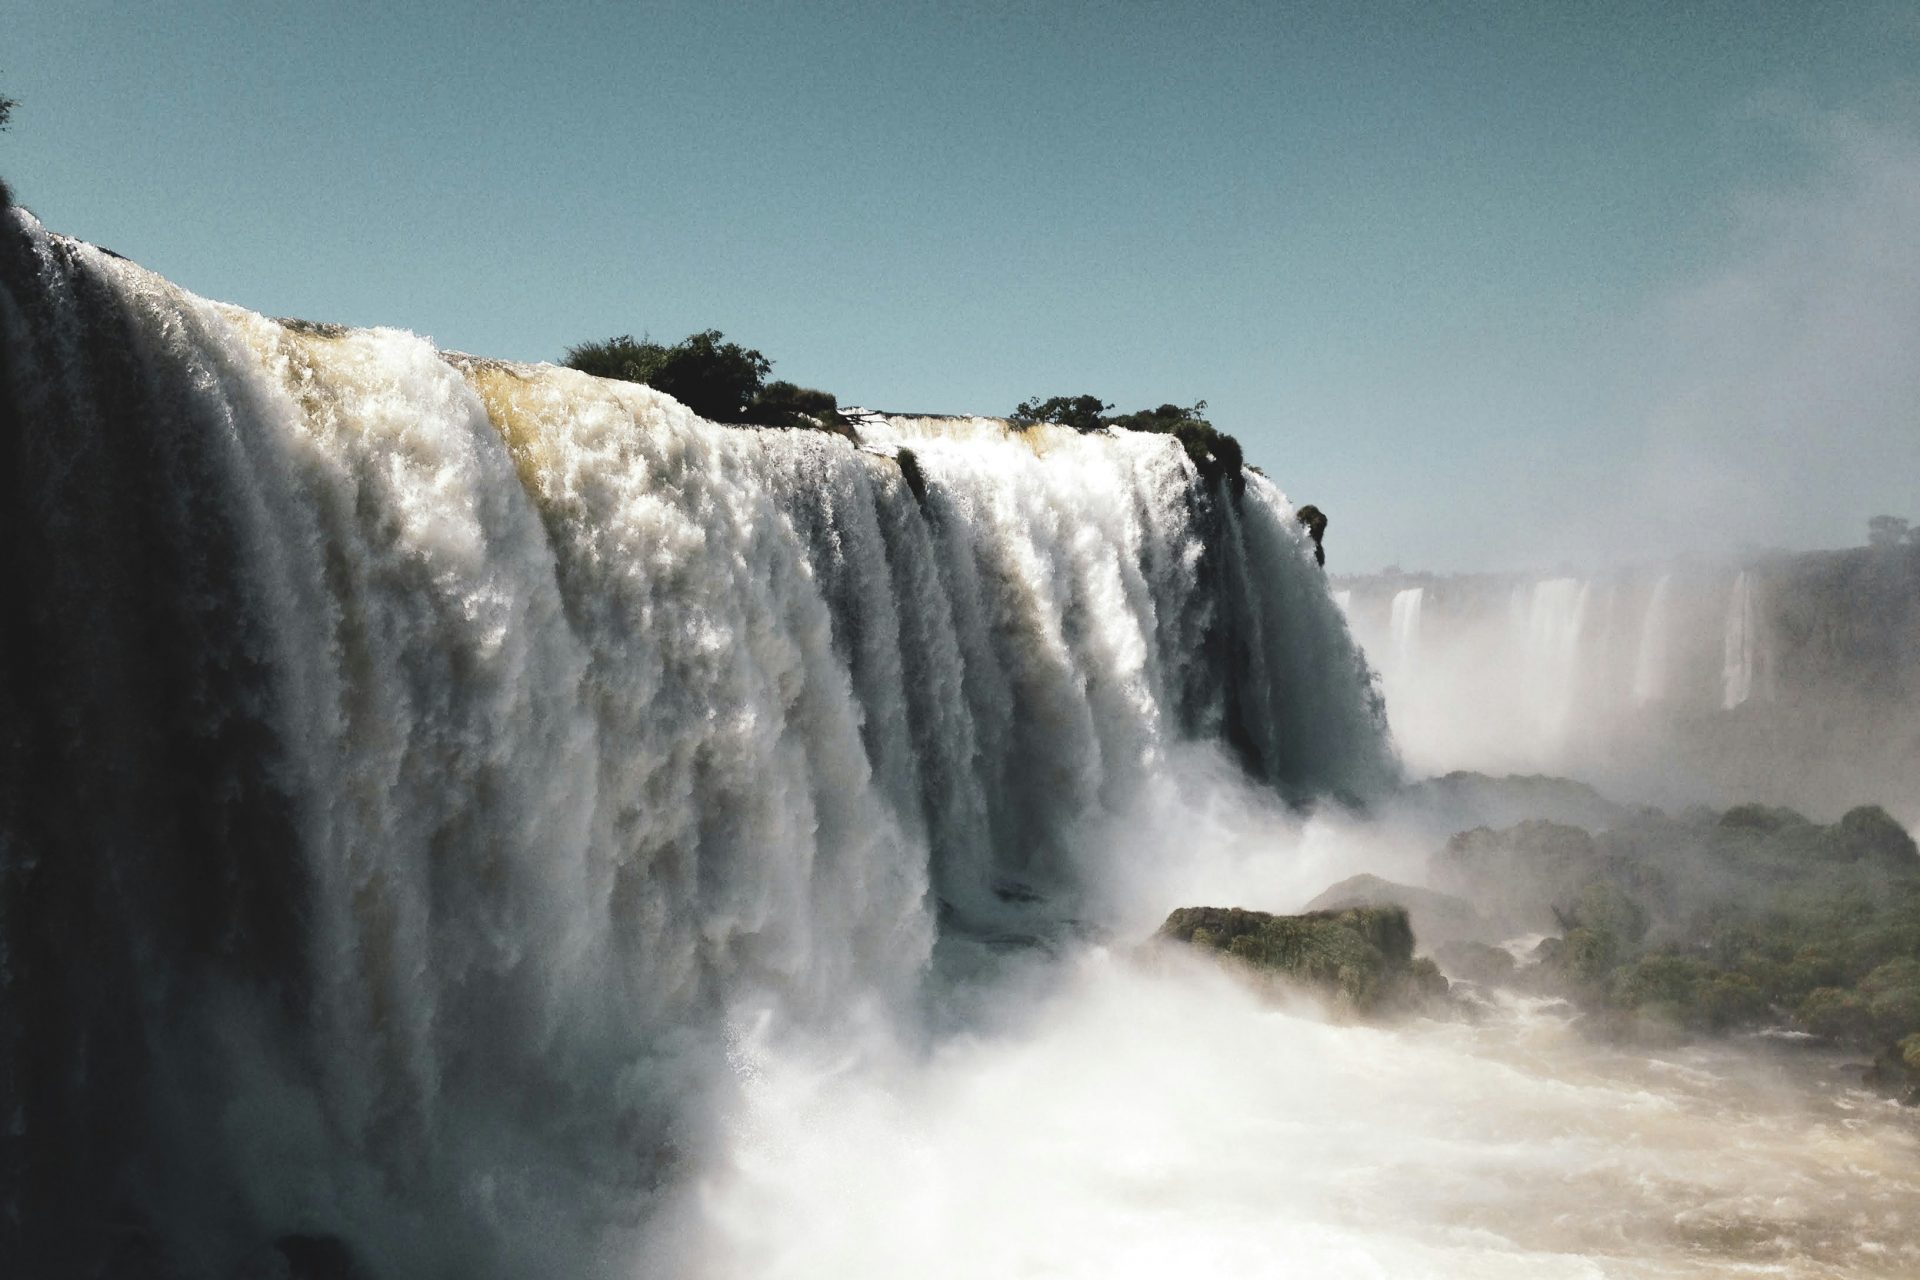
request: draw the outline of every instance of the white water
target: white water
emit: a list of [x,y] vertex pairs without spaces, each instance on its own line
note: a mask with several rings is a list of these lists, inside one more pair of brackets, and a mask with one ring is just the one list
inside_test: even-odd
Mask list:
[[1392,674],[1394,680],[1410,682],[1417,677],[1421,643],[1421,616],[1425,589],[1411,588],[1396,593],[1391,606],[1390,629],[1392,652]]
[[1524,644],[1523,670],[1527,701],[1532,710],[1535,731],[1544,742],[1557,743],[1567,735],[1578,695],[1583,636],[1591,590],[1587,583],[1565,578],[1539,582],[1534,585]]
[[766,1052],[749,1037],[736,1046],[747,1097],[734,1122],[731,1164],[702,1184],[713,1277],[1010,1276],[1095,1280],[1189,1274],[1345,1280],[1780,1277],[1904,1277],[1920,1268],[1920,1131],[1899,1107],[1841,1087],[1825,1086],[1811,1062],[1785,1070],[1754,1061],[1754,1046],[1712,1047],[1658,1054],[1600,1051],[1580,1041],[1560,1016],[1522,1001],[1503,1006],[1479,1025],[1422,1023],[1390,1030],[1337,1025],[1312,1009],[1265,1006],[1218,972],[1094,951],[1003,1024],[919,1058]]
[[1742,571],[1736,578],[1729,594],[1723,644],[1722,705],[1729,710],[1755,697],[1759,647],[1758,617],[1753,583],[1748,573]]
[[[875,422],[864,438],[715,427],[647,387],[448,355],[406,332],[314,330],[209,302],[10,213],[0,256],[0,326],[22,429],[4,565],[8,598],[35,603],[4,653],[12,737],[0,810],[26,825],[0,843],[0,886],[36,884],[0,921],[0,1079],[21,1080],[20,1141],[0,1154],[0,1195],[37,1247],[158,1248],[187,1272],[225,1276],[290,1231],[341,1236],[375,1275],[613,1274],[641,1251],[670,1258],[679,1197],[716,1150],[727,1028],[754,1024],[772,1039],[918,1027],[937,937],[1036,937],[1124,922],[1166,849],[1117,858],[1113,836],[1145,797],[1180,798],[1187,779],[1253,777],[1273,799],[1374,794],[1395,775],[1366,674],[1284,497],[1256,475],[1237,501],[1204,497],[1177,441],[971,420]],[[89,1136],[72,1119],[112,1097],[118,1119]],[[894,454],[906,447],[925,485],[916,496]],[[72,874],[29,879],[40,860]]]
[[1671,624],[1669,598],[1672,581],[1672,574],[1661,574],[1652,589],[1643,616],[1637,646],[1632,689],[1633,703],[1641,706],[1661,701],[1667,695],[1671,644]]
[[[1257,1002],[1214,970],[1147,963],[1131,946],[1173,906],[1205,901],[1287,910],[1354,870],[1413,878],[1429,846],[1325,810],[1305,821],[1286,802],[1375,790],[1392,775],[1361,663],[1283,497],[1257,476],[1236,506],[1197,506],[1190,467],[1172,441],[943,420],[873,423],[862,441],[714,427],[646,388],[447,355],[403,332],[315,333],[214,304],[22,222],[0,252],[0,324],[18,429],[0,555],[7,599],[32,602],[1,629],[0,1081],[17,1088],[0,1157],[1,1227],[64,1268],[153,1275],[149,1247],[182,1275],[282,1274],[267,1248],[287,1232],[340,1237],[372,1277],[1030,1275],[1620,1276],[1910,1274],[1914,1260],[1913,1130],[1904,1114],[1715,1057],[1629,1058],[1583,1050],[1553,1016],[1515,1008],[1486,1023],[1364,1029]],[[1500,676],[1578,669],[1587,588],[1529,595]],[[1394,669],[1427,689],[1450,668],[1424,591],[1393,601]],[[927,483],[916,498],[897,457],[905,448]]]

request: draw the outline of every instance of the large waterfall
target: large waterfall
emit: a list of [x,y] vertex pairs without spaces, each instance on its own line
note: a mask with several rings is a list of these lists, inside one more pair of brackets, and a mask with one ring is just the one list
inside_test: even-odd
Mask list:
[[1395,773],[1373,687],[1284,497],[1256,474],[1239,494],[1205,486],[1169,437],[898,418],[842,436],[714,426],[646,387],[444,353],[411,334],[276,321],[205,300],[9,210],[0,242],[0,486],[0,725],[0,1252],[53,1273],[225,1275],[349,1243],[358,1267],[389,1276],[637,1274],[627,1251],[695,1170],[711,1136],[703,1106],[742,1019],[823,1026],[911,1018],[939,940],[1100,928],[1118,867],[1095,834],[1168,776],[1170,754],[1200,743],[1293,802],[1373,793]]

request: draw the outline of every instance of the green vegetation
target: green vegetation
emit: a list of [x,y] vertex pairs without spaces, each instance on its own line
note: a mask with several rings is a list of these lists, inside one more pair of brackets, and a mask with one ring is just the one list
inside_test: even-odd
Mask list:
[[1047,423],[1085,432],[1113,428],[1176,436],[1202,477],[1209,480],[1226,479],[1236,490],[1244,484],[1242,447],[1233,436],[1219,431],[1202,416],[1207,402],[1199,401],[1190,407],[1167,404],[1129,414],[1109,415],[1110,404],[1088,394],[1068,397],[1035,398],[1022,402],[1008,418],[1017,428]]
[[1456,836],[1435,859],[1435,876],[1449,888],[1475,898],[1501,929],[1524,929],[1549,912],[1560,935],[1541,943],[1531,980],[1582,1004],[1602,1031],[1626,1035],[1708,1033],[1783,1024],[1848,1048],[1878,1052],[1876,1080],[1893,1093],[1920,1097],[1920,1069],[1909,1077],[1908,1050],[1920,1048],[1920,852],[1902,826],[1877,806],[1858,807],[1833,824],[1817,824],[1790,810],[1746,804],[1720,814],[1640,815],[1596,836],[1558,823],[1528,822],[1498,832],[1481,829]]
[[1009,418],[1017,427],[1045,423],[1063,426],[1085,432],[1097,430],[1109,424],[1105,414],[1113,405],[1089,394],[1071,397],[1053,397],[1043,400],[1036,398],[1022,402]]
[[783,427],[835,428],[839,423],[836,398],[830,393],[784,381],[766,382],[773,363],[759,351],[726,341],[721,330],[709,330],[691,335],[672,346],[624,335],[603,341],[584,343],[568,348],[562,364],[596,376],[646,384],[672,396],[700,416],[713,421]]
[[1333,998],[1337,1004],[1362,1014],[1414,1009],[1447,995],[1448,983],[1431,960],[1413,956],[1414,936],[1406,911],[1398,906],[1369,906],[1285,917],[1235,908],[1182,908],[1171,913],[1157,936],[1230,958],[1264,976],[1299,983]]

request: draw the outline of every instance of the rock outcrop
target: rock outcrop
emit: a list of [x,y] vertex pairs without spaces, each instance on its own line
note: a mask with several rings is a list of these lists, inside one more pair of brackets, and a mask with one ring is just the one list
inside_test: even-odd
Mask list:
[[1230,960],[1263,977],[1305,987],[1332,1000],[1336,1006],[1364,1015],[1412,1011],[1447,997],[1449,983],[1430,959],[1414,957],[1415,936],[1406,910],[1398,906],[1364,907],[1287,916],[1234,908],[1190,907],[1173,911],[1157,936]]

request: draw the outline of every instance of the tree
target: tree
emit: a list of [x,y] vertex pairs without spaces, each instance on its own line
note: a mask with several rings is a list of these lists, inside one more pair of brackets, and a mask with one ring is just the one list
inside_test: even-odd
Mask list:
[[748,407],[747,420],[759,425],[797,427],[814,426],[832,426],[838,422],[837,399],[833,394],[821,390],[803,387],[787,381],[774,381],[763,388]]
[[636,342],[630,334],[600,342],[589,342],[569,348],[562,363],[597,376],[643,383],[669,394],[702,417],[721,422],[748,422],[750,406],[761,392],[772,363],[760,352],[727,341],[718,329],[699,332],[670,347],[645,339]]
[[1045,422],[1087,431],[1109,427],[1176,436],[1204,479],[1226,478],[1237,490],[1244,482],[1242,448],[1233,436],[1220,432],[1201,415],[1208,405],[1203,399],[1188,407],[1167,403],[1153,409],[1120,415],[1105,414],[1113,406],[1090,395],[1070,397],[1036,398],[1020,403],[1009,420],[1018,428]]
[[19,105],[18,101],[0,93],[0,131],[3,131],[9,127],[12,110]]
[[1885,549],[1896,548],[1908,539],[1910,522],[1906,519],[1888,515],[1876,515],[1868,521],[1869,536],[1868,541],[1870,547]]
[[1037,397],[1021,402],[1009,419],[1018,427],[1044,423],[1065,426],[1085,433],[1100,429],[1108,424],[1103,414],[1113,406],[1089,394],[1070,397],[1057,396],[1042,400]]

